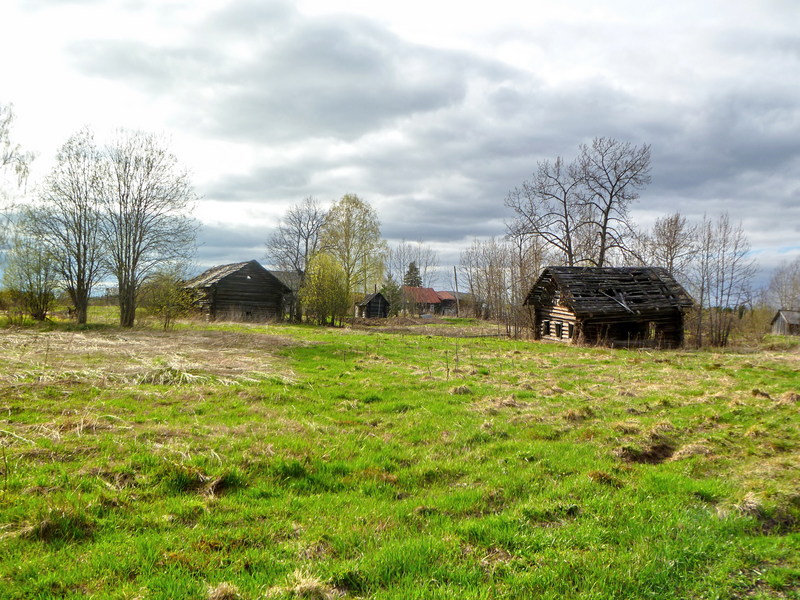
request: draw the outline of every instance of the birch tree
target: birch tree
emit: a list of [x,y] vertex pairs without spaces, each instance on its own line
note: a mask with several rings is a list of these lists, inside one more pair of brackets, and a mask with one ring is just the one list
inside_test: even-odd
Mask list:
[[58,152],[55,166],[44,182],[40,192],[41,207],[36,211],[35,230],[53,258],[61,283],[75,308],[78,324],[86,324],[90,294],[102,273],[102,265],[100,192],[103,169],[100,153],[95,145],[92,133],[85,129],[71,136]]
[[694,264],[693,283],[697,314],[695,336],[698,347],[706,342],[713,346],[726,346],[739,316],[739,311],[750,299],[751,290],[750,285],[755,272],[755,261],[750,255],[750,244],[740,224],[732,223],[728,214],[723,212],[715,222],[705,216],[699,228],[697,257]]
[[355,194],[346,194],[329,209],[321,231],[320,250],[328,253],[340,264],[344,271],[347,288],[350,292],[359,292],[368,293],[372,287],[380,284],[382,279],[386,249],[386,245],[381,237],[380,222],[374,209]]
[[134,324],[138,289],[148,277],[170,263],[188,260],[193,253],[197,225],[188,215],[195,197],[187,173],[179,167],[177,159],[155,135],[141,132],[122,132],[116,142],[106,147],[102,157],[105,163],[101,186],[101,233],[106,254],[107,269],[117,278],[118,285],[121,327],[130,327]]

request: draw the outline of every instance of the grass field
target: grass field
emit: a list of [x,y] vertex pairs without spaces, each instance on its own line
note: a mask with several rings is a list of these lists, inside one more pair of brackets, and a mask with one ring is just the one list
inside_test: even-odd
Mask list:
[[466,321],[335,330],[296,326],[184,325],[178,330],[49,327],[0,330],[0,598],[481,598],[800,598],[800,345],[776,337],[756,349],[723,352],[606,350],[500,339]]

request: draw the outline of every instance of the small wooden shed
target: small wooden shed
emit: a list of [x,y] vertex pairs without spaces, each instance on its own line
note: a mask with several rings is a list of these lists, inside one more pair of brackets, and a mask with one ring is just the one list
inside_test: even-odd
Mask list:
[[197,306],[212,320],[263,321],[283,317],[283,297],[290,293],[290,289],[255,260],[246,262],[236,263],[212,267],[196,277],[186,282],[185,287],[194,294]]
[[786,310],[779,310],[773,318],[771,322],[771,333],[778,335],[800,335],[800,311]]
[[388,318],[390,305],[386,298],[379,291],[366,296],[363,300],[356,305],[357,312],[357,316],[361,318]]
[[693,306],[693,300],[680,284],[662,268],[647,267],[546,267],[530,291],[524,303],[534,310],[534,334],[536,339],[608,345],[618,347],[677,347],[682,345],[684,337],[684,315]]

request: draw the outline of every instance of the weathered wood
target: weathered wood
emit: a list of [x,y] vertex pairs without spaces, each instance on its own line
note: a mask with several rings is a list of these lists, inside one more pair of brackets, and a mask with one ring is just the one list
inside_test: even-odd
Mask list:
[[362,301],[357,304],[357,315],[362,318],[384,318],[388,317],[390,304],[380,292],[376,292],[365,297]]
[[534,306],[535,338],[540,339],[552,339],[616,345],[647,345],[673,347],[683,344],[684,312],[693,305],[692,299],[679,284],[662,269],[640,267],[628,268],[547,267],[527,296],[524,304]]
[[252,261],[214,267],[186,283],[185,287],[195,292],[198,307],[212,320],[230,320],[261,321],[283,317],[283,297],[290,293],[289,288],[256,261]]

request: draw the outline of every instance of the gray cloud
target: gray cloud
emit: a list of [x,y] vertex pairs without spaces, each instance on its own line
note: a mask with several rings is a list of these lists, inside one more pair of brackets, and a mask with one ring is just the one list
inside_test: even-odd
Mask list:
[[[643,194],[635,214],[683,211],[694,216],[728,210],[734,218],[746,218],[755,238],[783,246],[796,244],[800,189],[800,40],[790,33],[735,27],[705,32],[650,22],[639,31],[630,26],[614,32],[613,43],[606,42],[608,30],[588,31],[585,23],[548,31],[510,32],[508,41],[536,39],[544,60],[560,61],[560,52],[596,68],[554,84],[538,74],[534,64],[528,71],[477,55],[411,44],[373,22],[346,16],[305,18],[288,3],[236,2],[211,15],[184,41],[165,47],[129,40],[88,40],[69,47],[74,62],[87,75],[120,81],[181,104],[173,124],[215,138],[242,142],[272,149],[272,164],[257,163],[246,173],[218,176],[201,193],[213,200],[293,203],[310,194],[326,201],[353,191],[377,205],[386,237],[445,242],[503,233],[505,194],[532,174],[538,160],[575,156],[578,145],[600,135],[653,146],[653,183]],[[225,230],[210,229],[203,235],[221,254],[240,245],[244,254],[255,246]],[[752,210],[754,203],[782,210]]]

